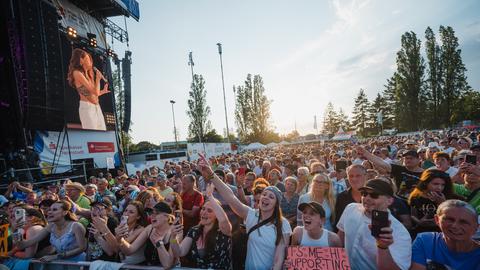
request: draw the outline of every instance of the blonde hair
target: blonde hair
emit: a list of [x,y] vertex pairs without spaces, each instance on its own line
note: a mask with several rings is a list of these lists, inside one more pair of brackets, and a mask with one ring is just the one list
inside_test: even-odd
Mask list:
[[330,219],[332,223],[333,224],[335,220],[335,209],[334,211],[335,203],[335,199],[333,183],[330,178],[326,174],[320,173],[319,174],[315,174],[312,179],[312,184],[311,182],[312,187],[309,191],[310,197],[312,201],[315,201],[321,204],[324,202],[322,201],[318,201],[320,195],[314,193],[313,185],[315,184],[315,179],[318,177],[322,177],[324,180],[329,182],[328,189],[322,195],[324,200],[326,200],[331,210],[331,215]]

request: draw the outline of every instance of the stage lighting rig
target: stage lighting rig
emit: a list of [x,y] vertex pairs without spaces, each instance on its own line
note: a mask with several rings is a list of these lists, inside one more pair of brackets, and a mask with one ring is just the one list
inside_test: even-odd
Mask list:
[[87,37],[89,41],[89,45],[94,48],[98,47],[97,46],[97,44],[96,35],[91,33],[87,33]]
[[77,37],[77,32],[75,28],[68,26],[67,29],[67,33],[68,37],[72,39],[76,39],[78,36]]

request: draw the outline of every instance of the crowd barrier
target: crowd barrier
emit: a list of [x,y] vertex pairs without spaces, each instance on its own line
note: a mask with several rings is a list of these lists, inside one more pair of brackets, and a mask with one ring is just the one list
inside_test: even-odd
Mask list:
[[[39,260],[32,260],[30,265],[30,269],[35,270],[88,270],[91,262],[83,261],[76,262],[68,261],[57,260],[46,263]],[[143,270],[162,270],[166,268],[155,266],[131,265],[126,264],[120,267],[120,269]],[[197,268],[174,267],[169,269],[178,270],[197,270]]]

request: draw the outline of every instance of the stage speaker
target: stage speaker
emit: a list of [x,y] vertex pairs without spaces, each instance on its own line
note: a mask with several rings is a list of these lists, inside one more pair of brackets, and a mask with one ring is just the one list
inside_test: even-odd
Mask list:
[[64,74],[62,64],[62,60],[59,33],[58,15],[54,6],[45,1],[31,0],[24,0],[20,1],[16,1],[18,10],[20,29],[23,42],[23,46],[26,68],[26,73],[28,92],[25,123],[28,128],[55,131],[61,131],[64,126]]
[[124,116],[123,123],[121,123],[123,131],[128,132],[129,130],[131,115],[131,57],[132,53],[129,51],[125,51],[125,56],[122,60],[122,76],[124,84]]

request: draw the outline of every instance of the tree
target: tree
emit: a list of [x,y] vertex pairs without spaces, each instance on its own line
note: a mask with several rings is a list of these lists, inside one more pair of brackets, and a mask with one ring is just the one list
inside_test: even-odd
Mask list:
[[440,105],[443,99],[440,89],[442,77],[441,52],[440,48],[436,41],[435,35],[430,27],[427,27],[425,34],[426,41],[425,42],[425,46],[427,61],[427,65],[428,69],[427,71],[426,88],[428,100],[428,109],[429,115],[428,119],[427,126],[431,128],[435,128],[439,126],[441,120],[439,117]]
[[354,107],[353,111],[352,124],[355,130],[359,131],[360,135],[365,136],[367,135],[367,128],[369,124],[369,119],[368,114],[370,110],[370,105],[367,97],[363,89],[360,89],[359,93],[355,101]]
[[152,151],[160,149],[160,146],[147,141],[142,141],[140,142],[131,146],[131,151],[133,152],[148,151]]
[[350,129],[350,122],[347,116],[342,108],[340,108],[337,114],[337,124],[339,128],[341,127],[345,131]]
[[273,131],[269,122],[270,116],[270,105],[271,101],[265,96],[265,89],[263,85],[263,78],[259,75],[254,75],[252,81],[252,75],[248,73],[244,86],[238,86],[235,91],[236,97],[235,117],[239,136],[243,142],[249,142],[258,141],[263,143],[267,142],[267,137],[269,137]]
[[402,111],[398,116],[399,129],[408,131],[417,130],[421,127],[422,113],[421,107],[425,109],[423,102],[425,101],[425,97],[422,86],[425,66],[423,58],[420,53],[421,43],[417,38],[415,32],[405,32],[401,38],[401,49],[397,53],[396,64],[397,62],[396,92],[398,100],[398,104],[397,104]]
[[205,134],[203,143],[204,142],[213,143],[215,143],[223,142],[223,137],[217,133],[215,129],[213,129],[211,130]]
[[396,92],[397,92],[396,88],[396,78],[399,76],[395,73],[391,78],[387,79],[387,83],[383,86],[385,87],[382,93],[383,98],[385,103],[385,106],[383,112],[383,118],[384,122],[383,125],[384,129],[387,129],[395,127],[398,129],[399,125],[397,122],[398,116],[401,112],[398,105],[398,100]]
[[[385,116],[385,109],[387,105],[385,100],[380,93],[378,93],[375,99],[372,101],[369,112],[369,117],[368,115],[370,125],[369,127],[377,133],[380,133],[385,119],[384,114]],[[378,113],[381,113],[382,117],[382,123],[381,125],[378,121]]]
[[333,104],[329,101],[325,110],[324,115],[323,132],[329,134],[327,135],[332,135],[336,133],[338,131],[339,127],[338,115],[335,111]]
[[208,117],[210,113],[210,107],[207,105],[206,98],[205,82],[202,75],[195,74],[194,79],[191,85],[191,89],[189,93],[188,107],[187,114],[190,120],[188,128],[189,132],[188,131],[189,137],[188,141],[194,142],[198,142],[200,139],[203,143],[205,135],[211,131],[211,123]]
[[449,125],[455,123],[451,117],[455,111],[461,111],[462,104],[458,102],[461,96],[467,92],[470,88],[467,82],[467,78],[465,74],[466,70],[461,57],[461,50],[457,47],[459,47],[458,39],[455,35],[454,30],[449,25],[448,27],[440,26],[439,32],[442,44],[441,47],[441,61],[442,65],[441,80],[441,90],[443,101],[441,105],[443,114],[442,117],[444,124]]

